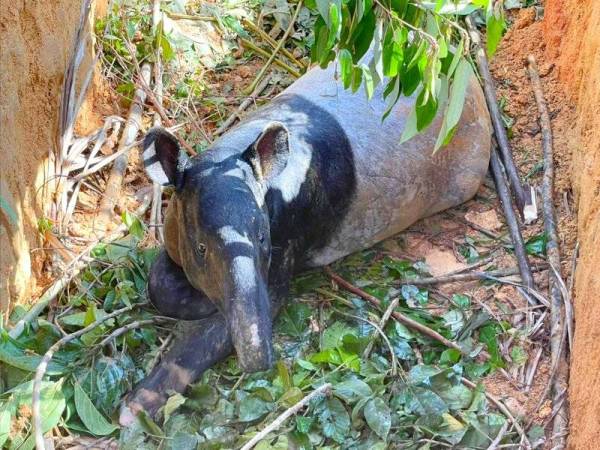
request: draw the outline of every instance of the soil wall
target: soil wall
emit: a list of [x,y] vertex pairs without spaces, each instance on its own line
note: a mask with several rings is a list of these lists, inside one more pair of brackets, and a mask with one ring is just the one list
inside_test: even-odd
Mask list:
[[600,441],[600,227],[600,3],[596,0],[547,0],[545,7],[544,29],[547,55],[555,64],[567,94],[576,105],[576,121],[573,125],[576,131],[577,141],[573,143],[573,160],[572,179],[578,205],[578,238],[580,245],[580,256],[576,273],[576,298],[575,303],[576,325],[574,345],[571,360],[570,391],[571,420],[570,449],[588,449],[597,448]]
[[[49,215],[51,174],[49,170],[49,156],[57,147],[59,107],[64,73],[70,57],[81,10],[81,1],[55,0],[48,2],[25,0],[2,1],[0,12],[0,121],[0,311],[6,313],[14,304],[28,302],[35,298],[44,285],[42,267],[45,257],[38,231],[38,220]],[[93,98],[101,81],[96,73],[87,99],[82,107],[83,125],[79,124],[78,131],[85,133],[101,124],[101,118],[95,111]],[[94,1],[95,15],[103,15],[107,0]],[[93,58],[88,51],[81,66],[84,71]]]
[[55,147],[58,125],[58,116],[61,86],[65,69],[73,43],[74,33],[79,20],[80,2],[69,0],[55,0],[51,2],[34,2],[27,0],[2,1],[0,9],[0,60],[3,66],[0,72],[0,157],[1,177],[0,183],[2,204],[0,211],[0,308],[6,312],[10,303],[22,301],[30,296],[35,290],[35,280],[39,277],[43,256],[39,249],[41,244],[37,233],[37,220],[44,215],[45,206],[48,202],[48,195],[44,189],[45,167],[50,153]]

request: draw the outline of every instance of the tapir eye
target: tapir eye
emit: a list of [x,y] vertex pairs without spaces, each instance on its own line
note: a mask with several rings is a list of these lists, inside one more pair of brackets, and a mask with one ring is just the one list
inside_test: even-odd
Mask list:
[[259,242],[262,244],[263,244],[265,240],[265,236],[264,233],[260,233],[259,231],[258,238]]
[[197,246],[197,254],[198,252],[199,256],[204,257],[206,253],[206,247],[204,244],[200,243]]

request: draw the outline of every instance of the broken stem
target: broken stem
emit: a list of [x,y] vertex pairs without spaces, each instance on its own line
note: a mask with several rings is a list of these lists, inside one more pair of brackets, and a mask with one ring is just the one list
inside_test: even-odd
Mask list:
[[544,171],[542,185],[542,205],[544,220],[544,231],[547,238],[546,249],[548,262],[553,269],[549,275],[549,288],[551,303],[550,317],[551,351],[553,363],[556,367],[556,375],[552,383],[552,402],[557,413],[553,421],[552,445],[554,449],[564,448],[566,444],[566,431],[568,424],[568,414],[565,401],[559,408],[558,403],[567,387],[568,367],[564,337],[565,333],[564,304],[568,299],[563,299],[561,293],[561,284],[564,285],[560,272],[561,263],[559,241],[553,200],[554,186],[553,140],[550,117],[546,103],[540,78],[535,59],[532,54],[527,57],[528,69],[536,102],[540,115],[540,122],[544,162]]
[[475,58],[481,77],[485,96],[492,121],[494,131],[508,178],[510,182],[510,186],[514,194],[518,210],[523,214],[527,196],[520,181],[519,174],[513,159],[507,134],[503,124],[501,113],[498,106],[496,93],[489,67],[489,63],[481,42],[479,34],[471,19],[468,15],[465,20],[475,49]]
[[243,450],[250,450],[270,433],[278,429],[287,419],[296,414],[311,401],[311,400],[319,395],[326,394],[332,387],[331,383],[326,383],[316,389],[284,412],[257,434],[240,449]]
[[[444,346],[455,349],[463,353],[462,348],[456,343],[449,340],[437,332],[397,311],[392,311],[391,316],[397,321],[443,344]],[[329,267],[325,267],[324,270],[327,275],[340,286],[346,290],[355,294],[379,308],[382,307],[380,300],[350,283],[334,272]]]

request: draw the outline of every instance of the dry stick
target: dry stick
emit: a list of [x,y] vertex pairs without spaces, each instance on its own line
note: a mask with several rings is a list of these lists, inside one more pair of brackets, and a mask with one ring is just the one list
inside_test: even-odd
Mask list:
[[289,418],[300,411],[304,407],[314,398],[319,395],[326,394],[332,387],[331,383],[326,383],[315,390],[303,398],[297,403],[285,411],[266,427],[258,433],[247,443],[240,450],[250,450],[270,433],[276,430]]
[[40,412],[40,400],[41,384],[45,373],[54,353],[63,345],[94,329],[108,320],[113,318],[142,304],[135,304],[115,311],[97,320],[86,327],[63,337],[50,347],[44,355],[36,370],[33,387],[32,400],[32,410],[33,422],[36,446],[36,450],[45,450],[42,426],[42,418]]
[[509,423],[507,420],[503,425],[502,427],[495,438],[490,444],[487,449],[488,450],[496,450],[498,447],[502,439],[506,433],[508,429],[508,425]]
[[479,33],[473,24],[470,17],[466,16],[466,21],[470,36],[475,48],[475,53],[478,69],[483,81],[484,92],[490,113],[494,130],[501,152],[503,162],[506,169],[510,185],[514,193],[517,206],[520,212],[523,213],[527,196],[521,184],[517,169],[513,160],[507,134],[503,124],[502,117],[498,107],[497,98],[487,58],[484,50],[482,46]]
[[[540,115],[540,121],[544,159],[544,170],[542,186],[542,206],[544,218],[544,231],[547,237],[546,249],[548,261],[553,270],[549,277],[549,289],[552,306],[550,316],[551,340],[551,350],[552,358],[557,364],[557,373],[552,384],[552,398],[553,404],[556,408],[559,400],[558,396],[565,391],[567,385],[568,369],[565,344],[561,338],[564,333],[565,324],[563,319],[564,307],[560,286],[561,281],[559,271],[561,266],[559,242],[553,201],[554,185],[553,140],[549,113],[544,97],[542,86],[534,57],[530,54],[527,59],[528,63],[528,69],[537,105]],[[554,449],[564,448],[566,444],[566,438],[565,433],[568,426],[568,414],[565,401],[558,410],[553,423],[553,435],[552,444]]]
[[[410,328],[411,328],[441,343],[447,347],[455,349],[463,353],[462,348],[456,343],[449,340],[430,328],[410,318],[399,312],[395,311],[391,313],[393,318]],[[337,284],[346,290],[355,294],[379,308],[381,308],[381,304],[380,300],[357,287],[353,285],[332,271],[329,267],[325,267],[324,270],[330,278],[334,280]]]
[[112,340],[133,329],[142,327],[164,321],[164,319],[159,317],[153,317],[155,318],[144,320],[134,321],[112,331],[110,335],[103,339],[97,346],[102,347]]
[[[464,273],[445,275],[435,277],[416,279],[406,279],[401,281],[401,284],[409,284],[418,286],[435,284],[450,283],[462,281],[487,280],[494,278],[499,278],[517,275],[520,273],[519,268],[509,268],[507,269],[503,269],[486,272],[473,271],[468,273]],[[536,272],[546,270],[547,267],[542,266],[532,268]]]
[[[494,396],[486,392],[485,391],[485,396],[510,420],[521,437],[522,445],[527,449],[531,449],[531,445],[523,428],[519,423],[514,417],[508,408],[499,400]],[[467,379],[462,376],[461,382],[467,386],[473,389],[477,388],[476,384]]]
[[277,45],[273,50],[272,54],[263,66],[250,86],[247,87],[244,92],[248,94],[254,91],[259,82],[260,82],[266,73],[269,67],[281,49],[284,45],[288,37],[293,30],[300,11],[303,5],[303,0],[299,0],[296,8],[288,26],[284,33],[282,37],[279,41]]
[[[258,35],[269,44],[272,48],[276,48],[278,44],[270,35],[265,32],[258,26],[248,19],[246,18],[241,18],[242,24]],[[292,53],[288,51],[284,46],[279,51],[292,62],[296,65],[302,69],[306,69],[307,65],[300,61],[295,58]]]
[[[392,313],[398,305],[400,300],[399,298],[394,298],[390,303],[388,307],[382,317],[379,324],[379,328],[382,330],[384,329]],[[372,339],[367,346],[364,351],[363,355],[363,359],[368,359],[371,352],[374,346],[375,341],[376,340]],[[392,352],[392,358],[396,357],[395,356],[393,350]],[[381,336],[387,338],[383,333]]]
[[[99,210],[99,218],[101,223],[108,224],[110,221],[114,212],[114,208],[121,191],[124,176],[128,163],[128,153],[124,153],[115,160],[106,186],[105,194],[101,202]],[[135,140],[141,125],[143,110],[143,106],[146,98],[146,94],[143,88],[137,87],[129,112],[128,118],[120,141],[118,151],[132,144]],[[141,83],[149,84],[151,69],[150,63],[144,63],[140,71]]]
[[534,376],[535,376],[543,350],[541,346],[536,353],[535,357],[530,366],[526,376],[525,385],[525,392],[529,392],[531,388]]
[[509,190],[504,175],[504,169],[496,150],[492,147],[490,164],[496,185],[497,191],[505,214],[506,220],[514,247],[515,256],[517,260],[522,281],[525,286],[530,289],[535,289],[535,285],[522,236],[520,224],[514,212]]
[[269,84],[271,79],[270,77],[265,77],[259,84],[251,95],[244,100],[239,106],[236,111],[229,116],[219,127],[212,135],[217,136],[228,130],[228,129],[235,121],[235,120],[240,118],[242,113],[251,105],[255,102],[256,98],[264,91]]
[[[268,52],[257,46],[250,41],[243,38],[239,38],[241,44],[245,47],[266,59],[270,59],[271,53]],[[301,75],[298,71],[276,57],[272,62],[288,72],[289,73],[296,78],[299,78]]]

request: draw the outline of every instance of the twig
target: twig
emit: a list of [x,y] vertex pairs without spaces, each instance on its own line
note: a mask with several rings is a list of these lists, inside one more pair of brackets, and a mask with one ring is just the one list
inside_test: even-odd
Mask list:
[[157,350],[156,354],[151,361],[148,366],[147,370],[148,374],[156,365],[161,359],[162,355],[165,350],[170,344],[172,341],[174,337],[174,333],[172,331],[165,339]]
[[[466,273],[451,274],[435,277],[416,279],[403,279],[400,284],[410,284],[418,286],[423,285],[450,283],[462,281],[485,280],[489,280],[493,278],[499,278],[517,275],[520,273],[519,268],[509,268],[486,272],[474,271]],[[548,269],[544,265],[539,267],[534,267],[532,270],[536,272],[546,270]]]
[[[266,33],[259,27],[247,18],[243,17],[241,20],[242,24],[260,36],[264,40],[273,48],[276,48],[278,44],[270,35]],[[307,65],[301,61],[295,58],[292,53],[288,51],[285,47],[281,47],[279,51],[292,62],[300,68],[302,69],[306,69]]]
[[303,398],[297,403],[285,411],[266,427],[258,433],[247,443],[240,450],[250,450],[270,433],[278,429],[286,420],[300,411],[304,407],[314,398],[320,395],[325,394],[330,390],[332,386],[331,383],[327,383],[315,389],[315,390]]
[[235,120],[240,118],[242,113],[251,105],[255,102],[256,98],[262,93],[269,84],[272,78],[268,76],[261,81],[249,97],[246,98],[239,106],[236,111],[231,114],[217,129],[213,134],[214,136],[218,136],[229,129],[229,128],[235,121]]
[[264,65],[263,65],[253,81],[245,90],[244,92],[249,94],[253,92],[260,81],[261,81],[269,67],[276,57],[278,53],[284,45],[288,37],[294,28],[295,23],[298,17],[299,13],[302,8],[303,4],[303,0],[299,0],[296,8],[287,28],[284,33],[284,34],[273,51],[271,55]]
[[502,205],[513,244],[514,250],[522,280],[525,286],[531,289],[535,289],[535,285],[527,255],[521,231],[520,225],[514,213],[509,190],[504,175],[504,169],[495,148],[492,148],[490,163],[497,191]]
[[525,382],[525,392],[529,392],[530,389],[539,364],[540,359],[543,352],[543,348],[539,347],[533,360],[528,370]]
[[[510,411],[502,402],[492,395],[486,392],[485,391],[485,396],[510,420],[521,437],[523,448],[527,449],[531,449],[531,445],[523,428],[515,418]],[[462,376],[461,382],[474,390],[477,387],[476,384],[467,379]]]
[[507,421],[506,421],[501,428],[498,433],[494,440],[491,442],[487,449],[488,450],[496,450],[501,441],[506,433],[508,429],[509,422]]
[[526,202],[526,194],[520,181],[518,171],[513,160],[507,134],[503,124],[502,117],[498,106],[496,94],[486,55],[481,43],[479,33],[473,24],[471,19],[468,15],[465,20],[473,43],[475,48],[476,61],[483,83],[484,92],[495,133],[500,149],[503,161],[518,208],[522,215]]
[[134,304],[115,311],[103,317],[98,319],[86,327],[63,337],[51,346],[46,352],[36,370],[33,387],[32,398],[32,410],[33,422],[36,446],[36,450],[45,450],[42,423],[42,419],[40,409],[40,400],[41,384],[45,373],[54,353],[63,345],[96,328],[105,322],[134,308],[143,304]]
[[164,318],[155,317],[154,318],[145,320],[134,321],[112,331],[110,335],[103,339],[98,345],[98,346],[102,347],[112,340],[133,329],[139,328],[159,322],[164,321]]
[[[392,313],[398,305],[400,300],[399,298],[394,298],[390,303],[388,307],[382,317],[379,323],[379,327],[382,331],[384,329]],[[364,351],[363,355],[363,359],[368,359],[371,352],[374,346],[375,339],[372,339],[367,346]],[[396,358],[392,349],[392,358]],[[381,335],[387,340],[386,334]]]
[[[542,206],[544,218],[544,230],[547,238],[546,251],[549,264],[554,269],[549,277],[549,289],[552,306],[550,315],[551,351],[553,360],[557,362],[557,373],[554,379],[552,400],[557,413],[553,423],[553,436],[557,437],[552,441],[553,449],[565,448],[566,438],[564,434],[568,426],[568,414],[565,402],[557,409],[558,395],[566,390],[568,373],[568,363],[562,337],[566,325],[563,319],[563,299],[561,295],[561,283],[564,287],[564,282],[559,272],[561,266],[559,241],[553,200],[554,186],[553,140],[550,117],[546,103],[535,59],[532,54],[527,57],[529,74],[536,102],[540,115],[540,122],[544,160],[544,171],[542,185]],[[565,303],[569,300],[565,298]]]
[[[240,37],[239,39],[241,44],[245,47],[251,50],[266,59],[270,59],[271,53],[268,52],[257,46],[250,41],[246,39]],[[299,78],[301,75],[298,71],[290,66],[279,59],[275,58],[272,62],[288,72],[295,78]]]
[[[105,225],[109,223],[114,212],[114,208],[121,191],[124,176],[128,163],[128,152],[115,159],[111,172],[107,181],[105,194],[100,204],[99,211],[99,218],[101,223]],[[137,134],[141,126],[143,107],[146,97],[144,89],[138,87],[135,92],[134,98],[131,104],[127,121],[119,145],[119,150],[132,144],[136,139]],[[150,77],[151,68],[149,63],[144,63],[140,70],[140,80],[148,85]]]
[[218,22],[217,18],[213,16],[200,16],[183,14],[168,12],[167,13],[168,16],[173,19],[203,21]]
[[[414,320],[399,312],[395,311],[391,313],[393,318],[410,328],[411,328],[441,343],[447,347],[455,349],[463,353],[462,348],[456,343],[449,340],[430,328]],[[353,285],[332,271],[329,267],[325,267],[324,270],[329,277],[346,290],[355,294],[379,308],[381,308],[381,304],[380,300],[357,287]]]

